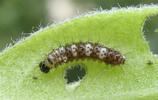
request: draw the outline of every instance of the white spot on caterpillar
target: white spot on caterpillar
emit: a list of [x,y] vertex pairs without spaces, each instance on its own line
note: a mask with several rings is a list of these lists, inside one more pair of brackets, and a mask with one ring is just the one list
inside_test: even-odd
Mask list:
[[78,49],[76,45],[75,44],[71,46],[71,51],[73,56],[76,57],[77,55],[77,49]]
[[99,57],[100,59],[104,59],[105,58],[107,53],[107,49],[105,48],[101,48],[100,51]]
[[89,44],[86,44],[85,48],[85,52],[86,56],[90,56],[92,54],[93,50],[93,49],[92,45],[88,43]]

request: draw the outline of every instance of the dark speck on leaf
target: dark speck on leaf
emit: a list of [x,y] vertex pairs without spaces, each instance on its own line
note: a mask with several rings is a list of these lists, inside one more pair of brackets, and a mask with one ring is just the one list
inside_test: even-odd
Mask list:
[[153,65],[153,62],[150,60],[148,60],[147,64],[149,65]]
[[31,77],[35,80],[37,80],[39,78],[35,76]]

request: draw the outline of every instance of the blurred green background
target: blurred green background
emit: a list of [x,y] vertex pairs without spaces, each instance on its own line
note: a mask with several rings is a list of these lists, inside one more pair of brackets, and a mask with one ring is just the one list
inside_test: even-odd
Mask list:
[[[51,24],[55,22],[61,21],[68,18],[76,16],[89,11],[93,11],[97,9],[111,9],[112,7],[116,7],[121,8],[119,7],[136,6],[140,6],[140,4],[157,4],[158,0],[0,0],[0,51],[7,47],[10,43],[13,45],[15,41],[17,41],[23,37],[29,36],[31,32],[37,31],[39,28],[44,27]],[[147,19],[150,19],[148,20],[147,20],[144,26],[143,30],[145,34],[146,39],[150,41],[150,45],[153,52],[158,54],[158,46],[156,45],[158,42],[158,31],[158,16],[154,16]]]

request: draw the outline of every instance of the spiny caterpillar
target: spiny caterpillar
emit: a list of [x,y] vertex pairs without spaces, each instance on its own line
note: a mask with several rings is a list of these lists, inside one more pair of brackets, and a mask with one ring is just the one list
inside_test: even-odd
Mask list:
[[124,64],[125,60],[125,57],[120,54],[119,52],[112,49],[104,46],[98,43],[86,42],[78,42],[80,43],[76,43],[68,44],[62,47],[55,49],[50,53],[49,53],[47,58],[39,64],[40,70],[45,73],[48,73],[51,68],[55,68],[59,65],[66,62],[71,61],[75,59],[83,59],[88,58],[97,59],[104,62],[108,64],[118,65],[120,64]]

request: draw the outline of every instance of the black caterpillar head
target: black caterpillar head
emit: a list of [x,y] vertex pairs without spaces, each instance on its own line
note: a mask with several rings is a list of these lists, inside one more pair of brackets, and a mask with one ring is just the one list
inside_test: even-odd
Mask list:
[[39,65],[41,71],[45,73],[48,73],[50,69],[48,66],[46,66],[44,62],[41,62]]

